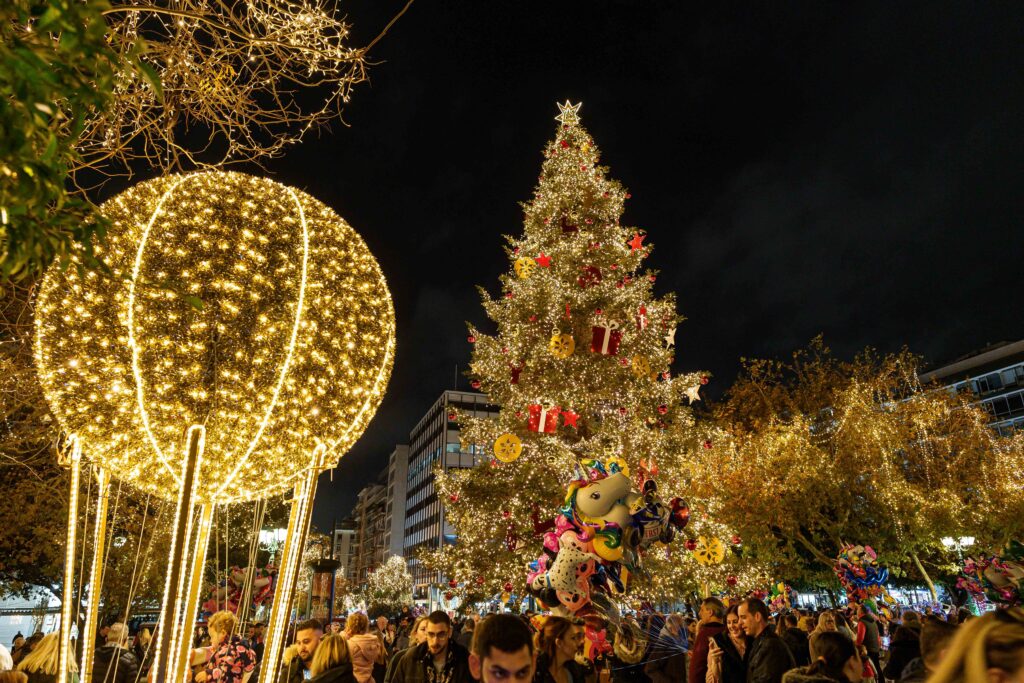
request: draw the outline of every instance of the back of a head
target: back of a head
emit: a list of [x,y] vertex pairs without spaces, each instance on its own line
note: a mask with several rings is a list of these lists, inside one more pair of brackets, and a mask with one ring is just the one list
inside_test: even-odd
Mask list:
[[228,635],[232,635],[237,629],[238,619],[233,612],[226,610],[221,610],[210,616],[207,622],[207,627],[209,631],[216,631]]
[[848,636],[840,632],[829,631],[818,634],[814,648],[818,658],[811,663],[807,670],[808,675],[823,675],[838,681],[845,681],[846,677],[843,670],[848,660],[852,657],[857,655],[857,648]]
[[106,644],[113,644],[118,646],[122,646],[127,638],[128,632],[127,626],[123,623],[118,622],[111,625],[107,633],[106,640]]
[[498,614],[483,620],[474,630],[472,619],[466,624],[474,634],[471,643],[471,652],[477,656],[482,661],[488,656],[493,648],[509,654],[518,653],[525,645],[532,656],[534,649],[534,643],[528,626],[519,618],[510,614]]
[[[33,673],[56,674],[58,669],[59,649],[59,636],[57,631],[41,638],[29,654],[25,656],[17,666],[17,670],[28,674]],[[74,661],[69,661],[69,666],[74,671]]]
[[919,641],[922,660],[929,668],[933,669],[937,667],[942,652],[949,644],[958,631],[958,627],[930,614],[922,621]]
[[783,621],[787,629],[796,628],[798,621],[796,615],[791,613],[786,615],[783,619]]
[[310,669],[311,677],[349,662],[349,655],[346,641],[341,635],[331,634],[324,637],[320,642],[314,654]]
[[971,619],[958,629],[933,674],[928,679],[929,683],[989,683],[993,681],[1019,680],[1024,670],[1024,608],[1011,608],[989,613],[982,617]]
[[902,613],[901,617],[903,625],[920,630],[921,622],[921,618],[920,614],[912,610],[906,610]]
[[368,629],[369,623],[368,617],[364,614],[358,612],[354,612],[348,616],[346,621],[345,630],[354,635],[357,635],[366,633]]

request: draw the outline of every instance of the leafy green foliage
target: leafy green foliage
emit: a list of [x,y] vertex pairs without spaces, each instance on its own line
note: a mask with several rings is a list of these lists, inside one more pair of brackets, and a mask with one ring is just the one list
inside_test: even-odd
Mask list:
[[76,146],[90,113],[111,107],[116,80],[128,72],[138,72],[159,91],[154,72],[139,61],[142,43],[122,45],[115,49],[107,40],[103,13],[109,6],[105,0],[10,0],[0,4],[0,280],[19,279],[40,273],[55,258],[66,263],[70,252],[81,249],[85,265],[97,265],[92,250],[93,239],[103,237],[106,224],[91,202],[80,193],[69,191],[68,176],[77,159]]

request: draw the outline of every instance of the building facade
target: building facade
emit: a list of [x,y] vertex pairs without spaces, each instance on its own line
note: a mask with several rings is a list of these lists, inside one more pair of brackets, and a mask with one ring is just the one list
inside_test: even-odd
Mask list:
[[409,457],[409,447],[405,445],[397,445],[390,456],[387,471],[387,491],[385,512],[386,518],[384,543],[385,551],[384,560],[394,555],[403,556],[404,544],[404,528],[406,508],[406,497]]
[[464,414],[476,417],[496,417],[499,408],[489,403],[485,395],[474,392],[448,390],[444,392],[412,430],[409,439],[405,499],[404,530],[402,553],[409,561],[409,568],[414,580],[414,595],[418,603],[435,603],[439,597],[431,592],[441,580],[440,576],[422,566],[416,558],[417,552],[425,548],[439,548],[441,543],[455,543],[454,528],[445,520],[443,506],[434,488],[434,468],[439,465],[446,469],[473,467],[486,459],[484,452],[470,446],[464,451],[460,444],[460,436],[458,424],[448,419],[450,410],[457,409]]
[[350,585],[354,588],[362,586],[365,582],[368,574],[383,562],[385,548],[384,543],[386,524],[386,507],[387,487],[380,479],[376,482],[365,486],[359,493],[353,514],[356,524],[356,545],[350,578]]
[[1003,342],[963,356],[954,361],[919,375],[922,383],[939,383],[956,392],[969,391],[992,416],[991,427],[1003,435],[1009,435],[1018,430],[1024,429],[1024,340],[1013,342]]
[[350,573],[354,566],[353,561],[357,547],[357,523],[354,518],[350,517],[334,523],[332,557],[341,563],[337,571],[336,575],[345,579],[350,579]]

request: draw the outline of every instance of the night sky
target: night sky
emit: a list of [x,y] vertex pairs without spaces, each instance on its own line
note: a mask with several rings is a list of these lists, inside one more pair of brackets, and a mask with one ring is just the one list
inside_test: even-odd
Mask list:
[[[467,367],[466,321],[485,321],[474,285],[497,290],[499,273],[507,268],[501,234],[522,232],[519,202],[530,199],[542,159],[541,149],[555,134],[556,100],[582,100],[581,119],[602,150],[602,163],[633,193],[622,221],[648,230],[660,293],[674,289],[686,321],[678,331],[677,370],[709,369],[719,393],[735,378],[741,357],[784,355],[821,333],[839,355],[848,356],[868,345],[887,351],[904,345],[936,362],[994,342],[1021,338],[1020,291],[1024,280],[1017,235],[1022,207],[1024,6],[1017,3],[786,3],[522,2],[418,0],[373,51],[372,82],[358,88],[341,124],[269,166],[274,178],[303,188],[333,207],[363,235],[389,278],[399,320],[397,358],[386,398],[364,436],[318,493],[315,521],[322,529],[349,512],[359,487],[373,479],[431,403]],[[343,3],[360,44],[367,43],[403,4],[398,0],[349,0]]]

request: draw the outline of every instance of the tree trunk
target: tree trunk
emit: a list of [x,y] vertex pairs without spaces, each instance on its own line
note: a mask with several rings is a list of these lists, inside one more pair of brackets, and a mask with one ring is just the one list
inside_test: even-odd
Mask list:
[[933,582],[920,560],[916,552],[912,552],[911,557],[914,563],[928,587],[932,597],[933,602],[938,602],[937,592]]

